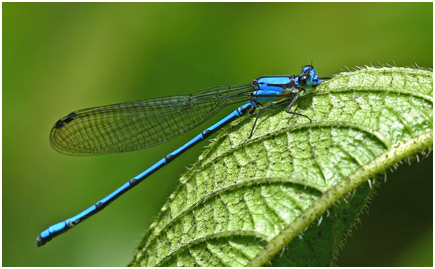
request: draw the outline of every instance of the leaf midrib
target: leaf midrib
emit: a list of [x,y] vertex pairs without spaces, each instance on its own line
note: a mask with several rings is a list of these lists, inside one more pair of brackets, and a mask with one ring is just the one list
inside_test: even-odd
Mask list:
[[299,216],[278,235],[268,242],[268,245],[252,260],[246,265],[249,267],[255,267],[264,265],[282,249],[287,245],[305,228],[307,224],[312,222],[323,214],[330,207],[360,185],[375,175],[383,172],[388,168],[398,163],[403,159],[419,152],[433,145],[433,132],[432,130],[421,135],[403,142],[400,142],[394,145],[388,150],[365,165],[361,167],[341,181],[334,185],[326,192],[310,207]]

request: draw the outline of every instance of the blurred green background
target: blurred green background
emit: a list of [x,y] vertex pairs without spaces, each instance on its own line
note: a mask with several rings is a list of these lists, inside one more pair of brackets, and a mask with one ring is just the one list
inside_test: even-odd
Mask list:
[[[321,76],[329,76],[356,66],[388,64],[392,65],[433,67],[433,6],[429,3],[213,3],[3,3],[3,151],[2,212],[3,266],[124,266],[129,262],[139,241],[169,195],[176,187],[178,178],[196,159],[207,142],[202,143],[154,175],[99,214],[40,248],[35,247],[35,239],[42,230],[85,209],[183,143],[194,134],[221,117],[223,113],[196,130],[172,141],[143,151],[94,157],[74,157],[62,155],[51,149],[48,140],[50,129],[59,118],[77,109],[119,102],[192,92],[218,85],[246,83],[261,75],[297,74],[302,66],[313,62]],[[348,240],[338,265],[363,266],[432,265],[432,158],[412,166],[402,166],[399,172],[388,174],[388,180],[372,203],[370,214],[362,216],[362,223]]]

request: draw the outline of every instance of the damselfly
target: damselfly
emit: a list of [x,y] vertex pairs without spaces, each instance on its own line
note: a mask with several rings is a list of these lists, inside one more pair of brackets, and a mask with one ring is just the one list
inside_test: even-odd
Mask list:
[[[39,247],[58,235],[70,229],[82,221],[98,212],[124,193],[193,146],[235,119],[247,114],[251,114],[258,108],[260,108],[248,139],[252,136],[261,111],[266,108],[284,103],[289,103],[285,112],[305,117],[311,121],[308,116],[290,111],[302,91],[320,85],[321,79],[312,65],[306,65],[299,76],[265,76],[254,79],[252,83],[240,85],[220,86],[188,95],[167,97],[115,104],[79,110],[71,113],[57,121],[50,134],[50,141],[53,148],[62,153],[70,155],[92,155],[131,151],[150,147],[167,141],[189,131],[205,121],[227,106],[249,100],[244,104],[240,106],[227,116],[199,134],[185,144],[169,154],[143,172],[126,183],[106,197],[76,216],[51,226],[40,234],[36,242]],[[269,102],[273,103],[266,106],[262,105]]]

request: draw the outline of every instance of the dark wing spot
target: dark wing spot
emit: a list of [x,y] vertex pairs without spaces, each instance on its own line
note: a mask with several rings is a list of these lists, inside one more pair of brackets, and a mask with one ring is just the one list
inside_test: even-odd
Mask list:
[[77,115],[75,112],[70,113],[67,117],[66,115],[66,118],[64,120],[65,123],[68,123],[72,121]]
[[55,125],[55,128],[58,129],[64,126],[64,121],[61,119],[57,121]]
[[62,127],[67,123],[71,122],[77,115],[75,112],[72,112],[63,119],[58,120],[55,125],[55,128],[58,129]]

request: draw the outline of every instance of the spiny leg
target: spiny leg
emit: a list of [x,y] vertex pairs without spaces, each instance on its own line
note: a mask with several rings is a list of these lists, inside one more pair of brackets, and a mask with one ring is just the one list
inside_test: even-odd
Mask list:
[[251,130],[250,135],[246,138],[244,142],[252,137],[253,133],[261,112],[262,110],[267,109],[271,107],[279,105],[289,100],[287,99],[280,101],[276,103],[261,107],[258,112],[255,120]]
[[[253,134],[258,120],[261,112],[262,111],[269,108],[280,105],[283,103],[287,102],[289,99],[285,99],[275,103],[266,106],[262,106],[259,110],[257,114],[256,118],[253,125],[249,136],[245,139],[243,143],[250,139],[251,138]],[[313,121],[306,115],[300,113],[289,111],[298,98],[300,94],[300,92],[298,92],[287,107],[286,110],[287,113],[305,117],[310,120],[311,123]]]
[[294,103],[295,103],[299,96],[300,92],[297,92],[297,93],[293,99],[288,106],[286,110],[287,113],[296,115],[305,117],[310,120],[311,123],[313,121],[306,115],[299,113],[295,112],[291,112],[290,110]]

